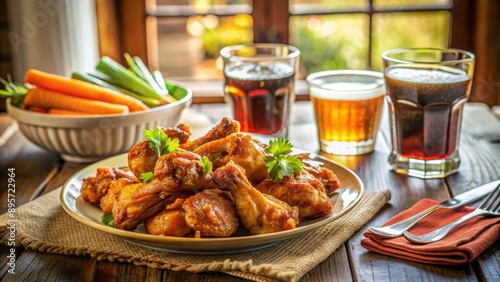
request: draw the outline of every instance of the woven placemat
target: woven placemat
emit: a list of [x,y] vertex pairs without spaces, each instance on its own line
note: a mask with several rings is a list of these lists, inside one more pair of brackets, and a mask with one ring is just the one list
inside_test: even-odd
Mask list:
[[[386,190],[379,192],[365,192],[356,206],[340,218],[322,227],[295,238],[283,241],[270,247],[255,251],[236,254],[206,255],[176,254],[153,250],[130,243],[117,236],[97,230],[80,223],[68,215],[62,208],[59,200],[60,188],[16,209],[16,245],[42,252],[71,255],[89,255],[100,260],[127,262],[143,266],[181,271],[199,272],[206,271],[218,271],[255,281],[298,281],[302,276],[328,257],[342,244],[374,216],[377,211],[390,199],[390,191]],[[6,243],[9,235],[6,229],[9,217],[7,213],[0,216],[1,243]]]

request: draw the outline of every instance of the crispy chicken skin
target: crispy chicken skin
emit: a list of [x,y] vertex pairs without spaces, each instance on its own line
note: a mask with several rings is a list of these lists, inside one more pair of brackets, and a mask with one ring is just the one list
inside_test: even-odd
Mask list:
[[323,183],[305,170],[298,174],[294,174],[294,177],[284,177],[281,182],[276,182],[271,179],[266,179],[254,187],[263,193],[271,195],[287,203],[291,206],[296,206],[299,210],[299,214],[300,218],[315,218],[325,216],[329,214],[333,211],[333,206],[325,190]]
[[188,233],[192,231],[186,222],[185,218],[186,212],[182,209],[182,205],[186,199],[183,198],[178,198],[174,203],[169,205],[162,211],[150,218],[145,221],[145,225],[146,229],[149,234],[164,236],[168,236],[183,237]]
[[[139,142],[130,149],[128,153],[128,164],[130,169],[136,177],[140,177],[141,173],[153,171],[155,165],[158,158],[156,154],[149,146],[149,141],[145,140]],[[162,128],[166,135],[172,139],[177,138],[179,139],[179,143],[182,144],[187,142],[191,134],[191,129],[188,125],[181,124],[176,127],[172,128]]]
[[189,141],[181,145],[180,147],[186,150],[192,151],[198,147],[206,143],[220,139],[224,138],[229,135],[233,133],[240,132],[240,123],[227,117],[222,119],[220,123],[211,129],[208,133],[204,135],[199,138],[192,141]]
[[121,169],[116,167],[101,167],[103,168],[98,168],[95,176],[88,177],[83,180],[81,191],[81,196],[83,199],[92,203],[99,203],[102,197],[107,193],[111,183],[116,180],[122,178],[126,179],[129,183],[140,182],[130,171]]
[[265,165],[266,155],[265,151],[266,145],[261,143],[256,139],[249,135],[241,133],[234,133],[224,138],[204,144],[193,151],[202,156],[206,156],[213,164],[214,170],[225,165],[230,161],[231,161],[240,166],[246,171],[246,175],[251,183],[257,183],[268,177],[267,167]]
[[166,205],[173,202],[178,198],[183,198],[187,197],[186,192],[180,191],[176,191],[164,192],[164,185],[161,180],[154,180],[149,183],[137,183],[123,186],[117,196],[112,208],[112,214],[114,219],[114,223],[117,228],[129,230],[133,230],[141,223],[164,209]]
[[[311,174],[322,182],[324,186],[326,194],[329,195],[333,194],[336,189],[340,188],[340,183],[335,173],[331,170],[327,168],[310,164],[306,161],[304,161],[303,169]],[[297,155],[298,158],[302,160],[309,158],[309,154],[305,153]]]
[[239,222],[238,217],[229,192],[216,189],[209,189],[198,193],[188,198],[182,206],[186,213],[185,219],[189,227],[198,232],[201,237],[228,237],[238,230]]
[[213,178],[220,188],[229,190],[234,200],[238,216],[245,227],[249,230],[251,234],[263,234],[281,231],[285,230],[294,229],[299,222],[298,207],[291,207],[283,201],[279,200],[274,197],[260,192],[252,186],[245,175],[244,169],[230,160],[226,165],[216,170],[213,174]]
[[155,179],[160,180],[164,183],[165,187],[163,187],[164,192],[172,189],[183,190],[192,190],[212,188],[216,188],[216,186],[213,182],[210,175],[205,173],[203,168],[200,163],[201,158],[202,157],[192,152],[180,149],[179,151],[167,153],[159,158],[156,164],[154,171]]
[[139,182],[132,182],[127,179],[123,178],[110,182],[109,188],[107,192],[100,200],[100,206],[104,214],[112,214],[113,207],[114,205],[117,201],[122,189],[126,186],[132,184],[137,183]]

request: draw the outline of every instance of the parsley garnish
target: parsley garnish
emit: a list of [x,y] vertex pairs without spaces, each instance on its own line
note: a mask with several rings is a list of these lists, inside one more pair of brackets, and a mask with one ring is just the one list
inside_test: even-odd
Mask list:
[[212,173],[212,162],[205,156],[203,156],[200,160],[200,164],[204,170],[205,175],[206,174],[208,174]]
[[287,139],[283,138],[279,138],[275,140],[270,140],[268,148],[266,150],[267,155],[266,158],[266,164],[267,170],[272,180],[278,182],[282,180],[284,176],[293,177],[293,172],[300,173],[303,165],[302,161],[295,156],[288,156],[292,151],[293,146]]
[[153,180],[154,179],[154,175],[153,172],[145,172],[140,174],[139,178],[143,183],[147,183]]
[[164,154],[171,152],[177,151],[179,147],[179,138],[170,139],[163,130],[162,130],[158,126],[154,128],[149,130],[144,130],[145,139],[149,141],[149,146],[152,150],[156,152],[157,156],[159,157]]
[[101,222],[106,225],[108,226],[115,227],[117,227],[114,224],[114,219],[112,214],[105,214],[101,216]]

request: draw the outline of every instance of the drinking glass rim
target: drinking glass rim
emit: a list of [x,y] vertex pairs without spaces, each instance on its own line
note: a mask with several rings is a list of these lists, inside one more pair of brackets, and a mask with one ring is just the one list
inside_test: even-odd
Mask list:
[[[292,45],[280,43],[254,43],[252,44],[243,44],[227,46],[221,49],[220,54],[222,58],[227,59],[231,58],[237,60],[253,61],[270,60],[276,60],[299,57],[301,51],[296,47]],[[286,47],[293,52],[286,55],[269,56],[253,57],[247,57],[234,55],[230,56],[228,55],[229,51],[234,50],[239,50],[250,47],[255,47],[259,48],[266,47],[270,48],[271,47],[275,47],[277,46],[282,47]]]
[[335,91],[336,89],[329,87],[325,87],[321,84],[314,82],[317,78],[335,75],[359,75],[372,76],[380,79],[380,83],[376,83],[376,85],[372,88],[359,90],[349,90],[341,89],[342,92],[369,92],[383,88],[385,86],[384,77],[383,73],[375,71],[367,70],[328,70],[324,71],[315,72],[310,74],[306,77],[306,82],[311,86],[326,90],[331,90]]
[[[460,49],[454,48],[420,48],[397,48],[388,50],[382,53],[381,57],[385,60],[393,62],[402,63],[411,63],[432,64],[448,64],[468,62],[475,60],[475,55],[471,52]],[[469,57],[467,58],[456,60],[442,61],[436,62],[420,61],[404,60],[393,58],[388,55],[395,54],[409,51],[438,51],[457,52],[465,55]]]

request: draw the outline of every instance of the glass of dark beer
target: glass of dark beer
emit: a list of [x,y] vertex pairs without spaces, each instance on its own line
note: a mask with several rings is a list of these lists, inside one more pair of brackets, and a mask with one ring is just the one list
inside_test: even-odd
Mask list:
[[229,46],[222,49],[220,53],[224,61],[225,98],[230,107],[233,118],[241,123],[241,131],[269,135],[275,137],[287,137],[290,110],[295,97],[294,87],[300,52],[297,48],[289,45],[269,43]]
[[392,143],[392,152],[388,160],[396,172],[422,178],[441,178],[458,171],[459,163],[459,142],[463,107],[469,96],[472,82],[475,58],[473,54],[466,51],[454,49],[397,49],[388,51],[382,54],[387,96],[390,112]]

